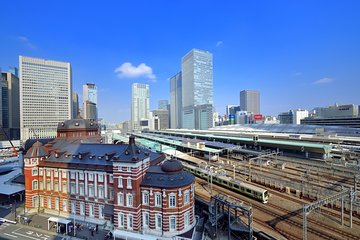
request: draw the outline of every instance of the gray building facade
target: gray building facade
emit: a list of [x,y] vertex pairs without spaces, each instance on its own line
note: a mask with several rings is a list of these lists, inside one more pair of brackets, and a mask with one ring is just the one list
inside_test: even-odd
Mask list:
[[168,129],[169,127],[169,114],[168,110],[161,109],[157,110],[154,110],[152,111],[154,119],[155,118],[157,117],[159,122],[158,127],[159,128],[155,130]]
[[178,129],[182,128],[182,110],[183,112],[182,105],[182,73],[180,72],[171,77],[170,80],[170,127],[173,129]]
[[84,119],[90,119],[97,120],[98,118],[97,112],[97,108],[96,104],[90,101],[86,101],[85,103],[84,101],[84,112],[86,112],[86,118]]
[[10,72],[2,72],[1,75],[1,94],[2,98],[0,106],[1,106],[1,123],[3,128],[11,140],[16,140],[20,139],[20,106],[19,97],[20,99],[19,90],[19,78],[15,75]]
[[246,111],[251,112],[255,114],[259,114],[260,112],[260,95],[259,91],[255,90],[242,90],[240,93],[240,107],[241,111]]
[[72,95],[72,109],[73,113],[72,114],[72,118],[74,119],[78,118],[79,113],[80,115],[79,109],[79,105],[78,94],[75,92],[73,92]]

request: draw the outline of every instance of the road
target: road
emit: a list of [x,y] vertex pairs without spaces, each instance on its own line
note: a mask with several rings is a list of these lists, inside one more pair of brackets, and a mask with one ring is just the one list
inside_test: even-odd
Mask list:
[[64,236],[57,235],[54,233],[44,233],[43,231],[39,230],[34,230],[34,228],[29,227],[17,224],[17,225],[12,224],[8,223],[3,223],[0,227],[0,240],[6,239],[9,240],[64,240],[67,238]]

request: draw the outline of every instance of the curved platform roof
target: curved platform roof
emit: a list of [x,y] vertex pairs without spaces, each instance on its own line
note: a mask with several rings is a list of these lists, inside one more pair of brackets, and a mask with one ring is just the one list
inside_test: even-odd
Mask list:
[[[216,140],[226,142],[235,142],[245,144],[251,144],[251,145],[255,144],[260,146],[292,150],[313,152],[317,153],[326,154],[330,153],[331,149],[332,149],[332,145],[328,144],[323,144],[311,142],[303,141],[297,141],[274,139],[261,139],[261,138],[256,141],[251,137],[236,136],[236,133],[229,131],[232,135],[222,135],[216,132],[211,130],[212,134],[205,134],[200,131],[192,130],[193,131],[184,130],[186,131],[178,130],[174,131],[170,130],[162,131],[158,133],[167,134],[171,134],[179,136],[197,138],[210,140]],[[158,136],[161,137],[161,135]]]

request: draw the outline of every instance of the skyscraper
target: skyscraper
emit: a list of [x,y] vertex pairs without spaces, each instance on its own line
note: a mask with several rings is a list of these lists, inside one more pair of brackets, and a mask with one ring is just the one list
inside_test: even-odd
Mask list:
[[131,126],[132,130],[140,130],[141,128],[140,124],[141,120],[148,120],[149,118],[149,85],[147,84],[133,83],[132,86],[132,92],[131,113]]
[[12,73],[14,75],[18,78],[19,78],[19,69],[16,67],[10,66],[8,72]]
[[79,105],[78,94],[75,92],[73,92],[72,95],[72,118],[75,119],[78,117],[79,111]]
[[[213,109],[213,69],[212,54],[209,52],[196,49],[193,49],[182,58],[182,106],[183,110],[182,127],[190,129],[207,129],[213,126]],[[196,113],[196,109],[202,109],[200,114]],[[208,113],[212,116],[207,116]],[[202,107],[201,105],[207,105]],[[212,111],[209,111],[210,107]]]
[[95,84],[88,83],[84,85],[83,86],[83,118],[86,119],[97,119],[97,88]]
[[177,129],[182,128],[182,81],[181,72],[180,72],[171,77],[170,82],[170,127],[174,129]]
[[55,137],[58,123],[71,118],[72,112],[72,103],[71,99],[72,93],[72,76],[70,63],[27,57],[23,56],[19,56],[20,76],[20,119],[21,139],[25,140],[36,137]]
[[168,110],[168,100],[159,100],[158,103],[158,110]]
[[2,120],[1,124],[8,135],[10,139],[20,139],[20,113],[19,90],[19,78],[15,75],[9,72],[4,72],[0,75],[2,75],[2,79],[1,83],[2,85],[1,90],[2,94],[2,100],[0,104],[2,107]]
[[169,127],[169,114],[168,110],[164,109],[160,109],[156,110],[153,110],[152,113],[153,116],[158,118],[159,122],[158,128],[156,130],[164,129],[168,129]]
[[259,114],[260,112],[260,95],[259,91],[255,90],[242,90],[240,93],[240,107],[241,111],[246,111],[251,112],[255,114]]

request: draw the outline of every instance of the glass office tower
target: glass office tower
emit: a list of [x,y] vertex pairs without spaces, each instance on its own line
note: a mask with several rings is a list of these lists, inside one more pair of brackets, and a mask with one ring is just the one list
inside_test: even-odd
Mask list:
[[[213,60],[211,52],[193,49],[182,58],[182,100],[183,116],[182,120],[183,128],[192,129],[207,129],[213,126],[212,116],[213,108]],[[201,114],[197,114],[197,110],[204,109],[208,109]],[[204,116],[204,114],[209,114],[209,116]],[[203,119],[212,119],[208,121]],[[202,120],[198,118],[201,116]],[[211,111],[207,110],[211,108]]]

